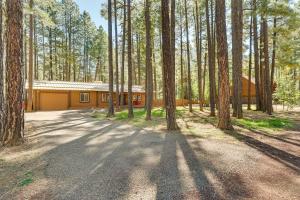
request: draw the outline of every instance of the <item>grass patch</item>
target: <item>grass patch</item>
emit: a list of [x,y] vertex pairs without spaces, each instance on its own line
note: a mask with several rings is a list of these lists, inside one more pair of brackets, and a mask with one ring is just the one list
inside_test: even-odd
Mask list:
[[28,172],[24,175],[26,176],[20,181],[18,185],[21,187],[27,186],[28,185],[32,183],[33,181],[33,173],[32,172]]
[[248,129],[274,129],[272,130],[288,128],[292,127],[292,122],[288,119],[281,118],[275,117],[275,118],[257,119],[246,118],[242,119],[238,119],[234,121],[236,125],[241,126]]
[[[151,121],[147,121],[145,120],[146,116],[146,110],[143,108],[136,108],[133,110],[134,114],[134,118],[132,119],[128,119],[128,110],[123,110],[119,112],[116,112],[114,117],[109,119],[111,120],[122,121],[127,121],[132,124],[139,125],[148,126],[160,124],[165,122],[165,116],[166,114],[165,109],[161,108],[156,108],[152,109],[152,119]],[[104,112],[94,112],[91,117],[101,120],[107,119],[106,114],[108,113]],[[186,109],[184,108],[179,107],[178,109],[177,107],[176,113],[177,117],[182,117],[186,111]]]

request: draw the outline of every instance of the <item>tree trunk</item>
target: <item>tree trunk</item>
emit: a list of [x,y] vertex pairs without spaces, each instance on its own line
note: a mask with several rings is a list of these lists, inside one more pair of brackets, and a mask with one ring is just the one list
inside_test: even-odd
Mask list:
[[178,129],[178,127],[176,121],[176,109],[175,86],[175,70],[172,64],[171,57],[172,59],[171,46],[171,35],[170,30],[169,7],[169,0],[161,0],[161,7],[162,29],[162,38],[163,62],[164,80],[165,101],[166,114],[167,124],[167,129],[170,130],[174,130]]
[[260,89],[261,105],[261,109],[264,113],[266,110],[266,104],[265,87],[265,71],[264,67],[265,64],[263,59],[264,59],[263,42],[264,41],[263,38],[264,37],[263,32],[263,25],[261,22],[260,27]]
[[[27,100],[27,110],[28,112],[32,112],[33,102],[32,103],[33,93],[33,27],[33,15],[31,12],[29,22],[30,29],[29,27],[29,61],[28,78],[28,83]],[[33,0],[30,0],[29,4],[31,11],[33,8]]]
[[276,57],[276,51],[277,35],[277,30],[276,32],[277,25],[277,21],[276,17],[274,17],[273,28],[274,29],[273,36],[273,41],[272,56],[271,71],[271,90],[272,90],[274,83],[274,78]]
[[20,0],[7,0],[6,3],[7,14],[6,45],[6,74],[7,94],[6,98],[7,104],[7,120],[5,126],[3,138],[3,144],[15,145],[23,141],[24,131],[24,109],[23,104],[24,72],[22,60],[23,40],[23,2]]
[[215,103],[216,91],[215,72],[214,58],[213,53],[214,55],[213,49],[212,38],[210,22],[209,13],[209,5],[208,0],[206,0],[206,14],[207,32],[208,50],[208,57],[209,73],[209,77],[210,99],[210,116],[215,116]]
[[4,127],[6,118],[5,107],[5,101],[4,92],[5,88],[4,83],[4,74],[3,55],[3,36],[2,38],[3,32],[3,13],[2,0],[0,0],[0,142],[2,141],[2,137],[4,132]]
[[232,62],[233,74],[232,72],[233,80],[233,96],[232,94],[233,115],[234,117],[241,118],[243,117],[242,108],[242,75],[243,53],[243,2],[239,0],[232,0],[231,3],[232,11],[231,9],[232,15]]
[[153,98],[153,83],[152,60],[151,55],[152,57],[151,30],[151,23],[150,12],[151,4],[150,0],[146,0],[145,9],[145,17],[146,37],[146,61],[147,81],[147,87],[146,96],[147,100],[146,109],[147,113],[146,116],[146,120],[151,120],[151,114]]
[[122,58],[121,75],[121,107],[124,108],[125,100],[124,92],[125,74],[125,53],[126,35],[126,0],[123,1],[124,6],[123,11],[123,28],[122,45]]
[[270,77],[269,63],[269,59],[268,40],[268,26],[266,18],[264,16],[263,21],[263,34],[264,52],[264,56],[265,74],[265,85],[266,103],[266,110],[267,114],[271,115],[272,113],[272,95]]
[[215,15],[216,23],[216,31],[218,59],[219,71],[219,106],[218,115],[219,119],[218,126],[221,129],[233,129],[230,120],[230,93],[229,80],[228,57],[228,49],[227,40],[226,17],[225,0],[219,0],[216,4],[216,17]]
[[260,69],[259,62],[259,56],[258,39],[257,20],[257,13],[256,15],[257,5],[256,0],[253,0],[253,35],[254,53],[255,76],[255,80],[256,98],[256,110],[261,110],[261,104],[260,89],[260,77],[259,73]]
[[205,103],[205,91],[206,79],[206,75],[207,61],[207,53],[205,53],[204,62],[203,77],[203,87],[202,92],[203,90],[202,97],[202,98]]
[[249,54],[249,60],[248,77],[248,104],[247,109],[250,110],[251,110],[251,87],[252,81],[251,83],[252,69],[252,37],[253,39],[252,34],[253,17],[253,13],[251,13],[250,26],[249,39],[250,37],[249,47],[250,45]]
[[189,29],[187,9],[187,0],[184,1],[185,5],[185,24],[186,32],[187,48],[187,54],[188,76],[188,94],[189,108],[189,112],[192,112],[192,93],[191,76],[191,71],[190,54],[190,50],[189,33]]
[[183,24],[182,13],[182,7],[180,7],[180,84],[181,92],[180,97],[183,102],[184,96],[184,69],[182,68],[184,68],[183,64],[184,66],[183,53],[183,27],[182,22]]
[[[195,25],[196,43],[197,62],[198,76],[198,87],[199,105],[200,111],[203,111],[203,107],[202,92],[202,59],[201,61],[202,55],[202,29],[201,31],[202,24],[201,15],[200,17],[199,15],[199,10],[198,3],[199,2],[195,1],[196,12],[195,21]],[[200,18],[200,20],[199,21],[199,16]]]
[[127,0],[127,17],[128,15],[127,32],[128,50],[127,49],[128,57],[128,118],[132,118],[134,117],[132,101],[132,50],[132,44],[131,25],[131,0]]
[[108,37],[109,62],[109,106],[108,110],[107,117],[113,117],[114,115],[113,95],[113,53],[112,34],[112,0],[108,0]]
[[118,47],[118,32],[117,15],[117,0],[114,0],[114,9],[115,27],[115,71],[116,69],[115,73],[116,91],[116,108],[118,111],[120,107],[119,98],[119,66],[118,62],[119,62],[118,58],[119,54]]
[[49,28],[49,45],[50,53],[49,51],[50,56],[49,60],[50,59],[49,63],[50,62],[49,77],[48,76],[49,80],[53,80],[53,62],[52,47],[52,28]]

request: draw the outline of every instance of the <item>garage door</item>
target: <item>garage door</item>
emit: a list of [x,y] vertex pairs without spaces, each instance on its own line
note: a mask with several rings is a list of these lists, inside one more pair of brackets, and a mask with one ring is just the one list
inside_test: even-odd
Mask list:
[[53,110],[67,110],[68,108],[68,94],[66,93],[40,93],[40,110],[46,111]]

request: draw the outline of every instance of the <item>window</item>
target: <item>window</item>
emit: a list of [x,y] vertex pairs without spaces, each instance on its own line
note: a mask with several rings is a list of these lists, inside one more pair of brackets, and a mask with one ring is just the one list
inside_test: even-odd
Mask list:
[[102,102],[109,102],[109,94],[107,93],[102,93]]
[[90,94],[88,93],[80,93],[80,103],[89,103],[90,101]]

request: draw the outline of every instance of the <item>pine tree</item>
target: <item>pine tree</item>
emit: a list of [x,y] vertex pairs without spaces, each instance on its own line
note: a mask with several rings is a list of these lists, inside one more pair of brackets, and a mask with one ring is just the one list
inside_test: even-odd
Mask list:
[[109,105],[107,117],[111,117],[114,116],[114,112],[113,91],[113,53],[112,34],[112,0],[108,0],[108,38],[109,57]]
[[7,93],[6,97],[7,107],[6,111],[7,117],[4,130],[3,139],[2,139],[4,144],[15,145],[23,141],[24,132],[24,119],[23,96],[23,88],[24,88],[22,55],[23,45],[23,2],[20,0],[7,0],[6,3],[7,14],[6,43],[6,75]]
[[163,85],[165,94],[165,102],[164,100],[166,110],[167,128],[169,130],[174,130],[178,129],[178,127],[176,121],[176,110],[175,87],[175,69],[173,68],[171,58],[172,58],[171,37],[170,29],[169,6],[169,0],[161,0],[161,14],[162,24],[161,22],[162,28],[162,43],[163,65],[163,72],[164,70],[163,79],[165,80]]
[[230,93],[229,80],[228,57],[228,48],[226,30],[226,17],[225,13],[226,11],[225,4],[225,0],[220,0],[215,4],[216,8],[216,30],[217,46],[219,70],[219,106],[218,115],[219,119],[218,126],[221,129],[233,129],[230,121]]
[[146,0],[145,7],[145,17],[146,37],[146,64],[147,84],[146,99],[147,97],[146,105],[146,109],[147,113],[146,116],[146,120],[151,120],[151,115],[153,96],[153,83],[152,56],[152,46],[151,32],[151,23],[150,12],[151,4],[150,0]]

